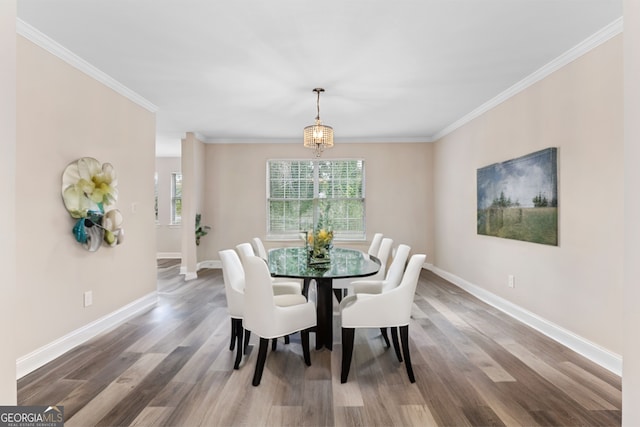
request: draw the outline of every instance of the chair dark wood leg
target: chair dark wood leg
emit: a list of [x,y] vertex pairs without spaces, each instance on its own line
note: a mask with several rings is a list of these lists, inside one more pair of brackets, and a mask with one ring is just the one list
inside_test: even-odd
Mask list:
[[341,383],[346,383],[348,376],[350,368],[353,352],[354,337],[355,329],[353,328],[342,328],[342,355],[341,378]]
[[249,330],[245,330],[244,333],[244,343],[243,350],[244,354],[247,354],[248,346],[250,338],[251,333]]
[[333,289],[334,294],[338,302],[339,304],[343,298],[343,294],[342,289],[336,288],[337,289]]
[[231,351],[233,351],[235,347],[236,337],[236,327],[237,321],[238,319],[231,318],[231,337],[229,349]]
[[240,319],[236,319],[240,321],[235,325],[237,343],[236,358],[235,357],[234,369],[238,370],[242,358],[243,350],[243,329],[242,322]]
[[286,335],[284,338],[285,345],[286,344],[290,344],[290,339],[289,335]]
[[308,295],[310,283],[312,279],[307,278],[303,279],[303,285],[302,294],[308,301]]
[[404,360],[406,367],[407,373],[409,377],[411,383],[415,383],[415,378],[411,363],[409,348],[408,325],[400,326],[400,333],[402,344],[403,351],[404,355]]
[[391,329],[393,345],[395,350],[395,352],[399,362],[403,362],[403,357],[402,357],[400,345],[398,339],[398,331],[397,327],[392,327]]
[[391,345],[388,337],[387,328],[380,328],[380,331],[383,338],[385,342],[387,348],[389,348]]
[[305,330],[300,331],[301,335],[301,341],[303,352],[304,359],[305,363],[307,366],[311,366],[310,356],[309,343],[309,329],[305,329]]
[[275,339],[272,339],[272,351],[276,351],[277,345],[277,338],[273,338]]
[[266,360],[269,340],[261,337],[260,340],[259,350],[258,357],[256,362],[256,366],[252,383],[253,386],[258,386],[260,383]]

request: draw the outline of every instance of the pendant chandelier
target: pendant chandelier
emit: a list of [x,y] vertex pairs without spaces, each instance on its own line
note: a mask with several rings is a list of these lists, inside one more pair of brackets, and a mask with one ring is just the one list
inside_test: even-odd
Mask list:
[[319,103],[320,93],[325,91],[323,88],[316,88],[312,91],[317,93],[317,115],[315,119],[315,124],[304,128],[304,147],[313,149],[316,157],[320,157],[325,148],[330,148],[334,146],[333,137],[333,128],[329,126],[323,125],[320,119],[320,112]]

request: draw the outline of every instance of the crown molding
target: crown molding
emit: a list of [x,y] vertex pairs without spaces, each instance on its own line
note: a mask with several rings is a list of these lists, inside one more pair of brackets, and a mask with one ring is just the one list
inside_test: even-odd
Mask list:
[[[461,118],[431,136],[407,138],[402,137],[378,138],[344,138],[336,139],[336,143],[429,143],[434,142],[459,128],[536,83],[622,32],[623,28],[623,18],[621,17],[563,54]],[[20,19],[16,17],[16,30],[18,34],[24,37],[120,94],[153,113],[158,112],[158,107],[87,62],[55,41]],[[220,144],[257,143],[300,143],[300,138],[257,139],[249,138],[238,139],[230,138],[211,138],[198,134],[197,139],[205,143]]]
[[471,112],[440,131],[431,138],[433,142],[445,136],[519,93],[592,50],[617,35],[623,32],[623,18],[621,17],[586,39],[563,54],[539,69]]
[[135,103],[153,113],[158,112],[158,107],[86,61],[19,18],[16,18],[16,32],[27,39],[81,71]]
[[[253,139],[249,138],[211,138],[197,133],[197,139],[204,143],[213,144],[247,144],[262,143],[275,144],[279,143],[294,144],[302,144],[302,137],[296,138],[291,138],[287,137],[281,138],[257,138]],[[334,141],[336,144],[365,143],[369,144],[374,143],[427,143],[434,142],[433,138],[425,136],[423,137],[383,137],[369,138],[365,137],[349,138],[351,137],[335,138]]]

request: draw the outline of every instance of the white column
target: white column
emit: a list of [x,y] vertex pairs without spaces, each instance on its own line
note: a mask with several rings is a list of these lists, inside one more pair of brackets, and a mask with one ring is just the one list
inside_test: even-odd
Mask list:
[[16,243],[15,199],[16,163],[16,0],[0,1],[0,69],[0,196],[2,200],[0,212],[1,235],[0,242],[0,271],[2,275],[0,282],[0,295],[2,299],[2,307],[0,311],[0,337],[2,349],[0,353],[0,405],[15,405],[17,400],[15,335],[16,331],[15,319],[16,281],[16,259],[15,255]]
[[182,256],[181,273],[185,275],[185,281],[197,278],[197,247],[195,241],[195,216],[198,205],[197,182],[197,161],[196,157],[198,141],[193,133],[189,132],[182,141],[182,251]]

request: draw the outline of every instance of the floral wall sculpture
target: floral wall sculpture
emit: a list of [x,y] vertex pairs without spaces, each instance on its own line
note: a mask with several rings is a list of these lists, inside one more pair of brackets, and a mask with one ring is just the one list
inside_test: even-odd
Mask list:
[[92,252],[100,248],[102,242],[112,247],[121,243],[124,237],[122,226],[123,218],[121,213],[116,207],[118,193],[116,171],[110,163],[101,164],[94,158],[84,157],[68,165],[63,173],[62,182],[62,195],[65,206],[72,218],[76,220],[73,230],[74,237],[86,249]]

